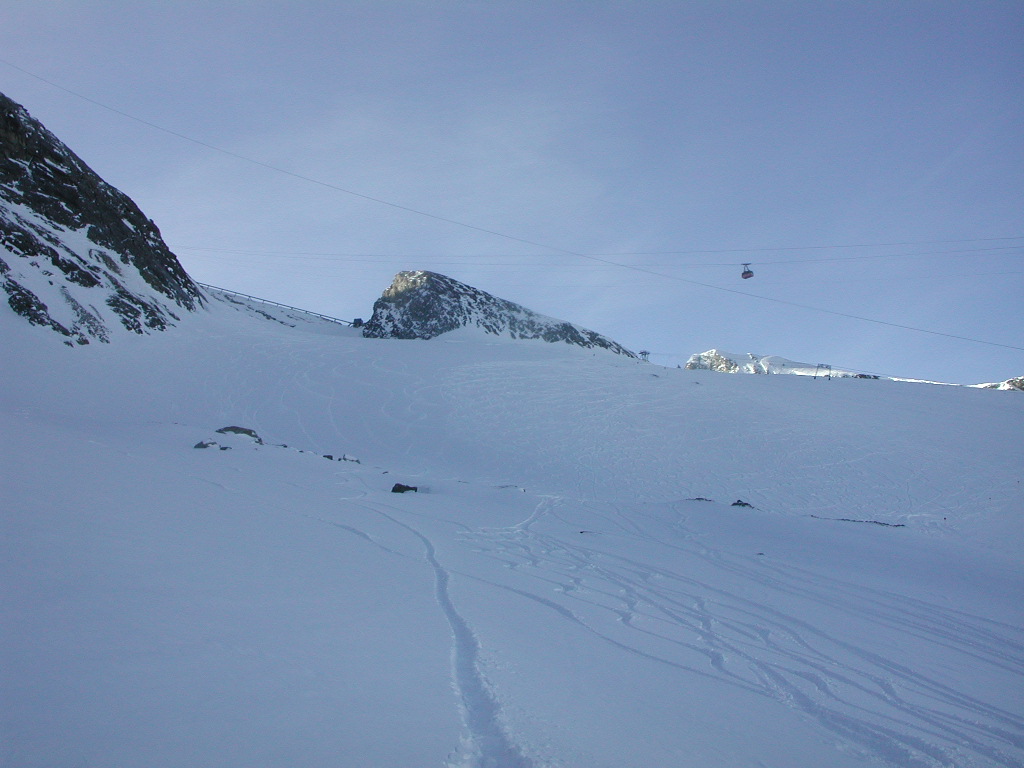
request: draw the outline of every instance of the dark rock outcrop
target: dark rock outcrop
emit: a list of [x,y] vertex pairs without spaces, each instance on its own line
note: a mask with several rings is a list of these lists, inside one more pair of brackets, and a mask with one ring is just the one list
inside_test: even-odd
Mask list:
[[226,426],[215,431],[219,434],[236,434],[248,437],[254,440],[258,444],[263,446],[264,442],[260,436],[253,430],[248,428],[236,426]]
[[126,195],[108,184],[21,106],[0,93],[0,281],[11,309],[30,323],[49,328],[83,345],[91,340],[109,341],[112,324],[140,334],[165,329],[179,319],[178,312],[195,310],[202,302],[202,293],[164,243],[157,228]]
[[541,315],[512,302],[499,298],[443,275],[427,271],[405,271],[397,274],[391,285],[375,303],[372,317],[363,326],[363,336],[371,338],[429,339],[463,327],[478,328],[489,334],[517,339],[541,339],[548,342],[561,342],[588,348],[601,348],[629,357],[637,357],[634,353],[604,336],[567,322]]

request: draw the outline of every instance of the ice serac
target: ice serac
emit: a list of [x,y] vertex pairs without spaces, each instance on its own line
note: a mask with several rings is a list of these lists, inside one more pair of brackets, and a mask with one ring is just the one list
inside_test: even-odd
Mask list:
[[156,225],[146,217],[130,198],[104,181],[54,135],[21,106],[0,93],[0,281],[10,309],[31,324],[52,329],[71,343],[86,344],[94,340],[109,342],[113,334],[124,331],[145,334],[174,325],[182,312],[194,311],[204,300],[201,292],[165,244]]
[[375,303],[372,318],[364,325],[363,335],[370,338],[429,339],[462,328],[477,328],[489,334],[517,339],[540,339],[551,343],[562,342],[587,348],[602,348],[627,357],[638,357],[634,353],[617,343],[599,334],[568,322],[545,316],[440,274],[427,271],[403,271],[396,275],[391,285]]

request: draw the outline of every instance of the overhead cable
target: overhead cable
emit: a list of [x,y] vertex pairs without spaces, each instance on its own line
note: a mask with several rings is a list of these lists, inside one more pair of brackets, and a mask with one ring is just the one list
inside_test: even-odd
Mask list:
[[[870,323],[992,346],[1024,351],[1024,347],[1005,344],[916,327],[799,303],[709,284],[656,271],[644,267],[618,262],[596,255],[582,253],[512,235],[425,211],[352,190],[231,151],[170,129],[105,104],[29,71],[1,57],[0,62],[28,76],[110,112],[164,133],[224,155],[309,183],[361,199],[456,226],[560,253],[709,289]],[[819,246],[806,246],[813,249]]]

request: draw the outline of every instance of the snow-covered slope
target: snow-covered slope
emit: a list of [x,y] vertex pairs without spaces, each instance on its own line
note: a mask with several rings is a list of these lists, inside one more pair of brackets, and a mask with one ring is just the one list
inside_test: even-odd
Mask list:
[[[0,129],[0,267],[9,301],[0,307],[0,586],[0,765],[24,768],[92,765],[527,768],[691,766],[1024,766],[1024,625],[1019,547],[1024,529],[1024,494],[1017,445],[1024,423],[1021,398],[994,391],[796,377],[729,377],[645,365],[614,342],[432,273],[402,273],[377,306],[365,334],[335,321],[214,289],[202,295],[161,242],[155,226],[13,103],[4,101]],[[752,370],[810,373],[809,367],[776,358],[756,358]],[[69,349],[54,341],[108,341],[117,332],[122,343]],[[180,319],[173,332],[145,336]]]
[[369,338],[427,339],[460,329],[473,329],[486,334],[517,339],[541,339],[550,343],[561,342],[575,346],[605,349],[634,359],[636,355],[615,342],[594,332],[564,321],[542,315],[512,302],[497,297],[443,275],[426,271],[399,272],[390,286],[374,304],[373,315],[364,328],[364,335]]
[[144,334],[166,329],[202,303],[202,294],[164,243],[157,228],[129,198],[103,181],[56,137],[17,104],[0,93],[0,282],[8,307],[30,323],[56,332],[68,343],[108,342],[113,334],[128,332]]
[[[5,630],[0,636],[0,762],[12,766],[464,766],[618,768],[661,766],[1014,766],[1024,764],[1024,625],[1019,547],[1024,506],[1018,446],[1024,403],[1011,392],[791,376],[726,376],[654,366],[563,344],[438,338],[422,343],[363,338],[352,328],[214,298],[173,332],[73,350],[49,343],[4,305],[0,308],[5,359],[0,397],[0,584]],[[392,494],[395,482],[419,491]]]

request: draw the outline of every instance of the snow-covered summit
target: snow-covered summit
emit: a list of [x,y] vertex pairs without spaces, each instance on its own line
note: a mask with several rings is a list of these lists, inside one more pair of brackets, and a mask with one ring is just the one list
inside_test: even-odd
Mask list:
[[[903,382],[949,386],[960,386],[935,381],[897,377],[890,377],[854,371],[826,364],[813,364],[795,361],[775,355],[760,355],[752,353],[737,354],[714,349],[690,356],[685,368],[689,370],[708,370],[727,373],[764,374],[789,374],[818,377],[873,379],[880,379]],[[1024,377],[1016,377],[1000,382],[968,385],[975,388],[994,389],[1009,391],[1024,391]]]
[[105,182],[52,133],[18,104],[0,93],[0,281],[10,309],[33,325],[46,327],[81,345],[96,340],[107,342],[118,329],[143,334],[167,328],[202,303],[202,293],[165,244],[157,228],[126,195]]
[[1001,382],[973,385],[978,388],[1005,390],[1008,391],[1024,391],[1024,376],[1007,379]]
[[715,349],[692,355],[685,366],[689,370],[708,370],[731,373],[770,374],[790,374],[816,376],[827,376],[866,378],[879,378],[875,376],[834,368],[827,365],[804,363],[773,355],[759,355],[752,353],[740,354],[730,353]]
[[443,275],[427,271],[403,271],[396,275],[391,285],[375,303],[372,316],[364,328],[364,336],[372,338],[428,339],[462,328],[476,328],[488,334],[516,339],[541,339],[548,342],[562,342],[587,348],[602,348],[627,357],[637,357],[634,353],[617,343],[599,334],[568,322],[543,315]]

